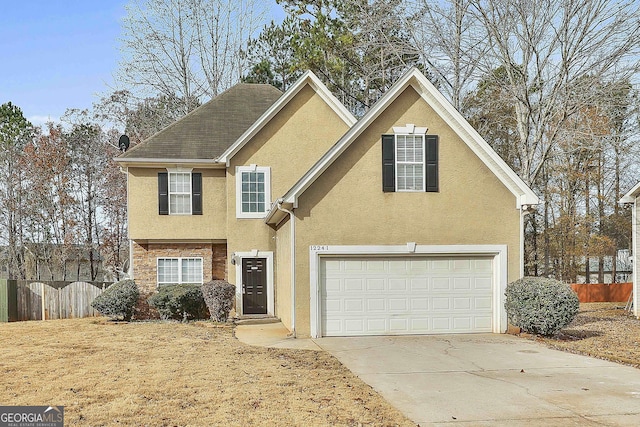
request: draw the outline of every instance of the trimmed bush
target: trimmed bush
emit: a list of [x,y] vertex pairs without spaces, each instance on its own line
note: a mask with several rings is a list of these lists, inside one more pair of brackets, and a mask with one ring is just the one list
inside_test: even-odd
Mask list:
[[91,306],[103,315],[111,317],[113,319],[121,319],[126,321],[130,321],[139,296],[139,291],[136,284],[133,280],[128,279],[114,283],[101,294],[94,299]]
[[236,287],[228,282],[223,280],[213,280],[213,281],[202,284],[202,293],[209,310],[212,320],[219,322],[226,322],[233,305],[235,298]]
[[505,307],[507,312],[508,320],[512,325],[520,327],[526,332],[548,336],[553,335],[571,323],[577,314],[579,307],[579,301],[577,296],[570,286],[554,279],[535,277],[525,277],[508,285],[505,293],[506,297]]
[[161,318],[165,320],[171,319],[180,320],[203,319],[207,318],[207,308],[199,285],[195,284],[181,284],[177,285],[164,285],[158,288],[158,292],[148,299],[149,304],[157,310]]

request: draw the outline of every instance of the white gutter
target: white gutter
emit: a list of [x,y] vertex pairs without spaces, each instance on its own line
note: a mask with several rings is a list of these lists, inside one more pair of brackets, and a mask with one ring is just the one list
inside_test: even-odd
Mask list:
[[277,204],[277,209],[288,214],[290,218],[291,236],[290,235],[291,259],[291,328],[292,336],[296,338],[296,299],[295,274],[295,219],[293,212],[282,207],[282,199],[278,199]]

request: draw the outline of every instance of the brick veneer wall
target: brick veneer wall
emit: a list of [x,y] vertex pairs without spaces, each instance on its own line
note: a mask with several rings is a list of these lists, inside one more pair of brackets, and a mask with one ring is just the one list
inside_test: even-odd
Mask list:
[[215,279],[227,279],[227,265],[226,244],[196,243],[167,243],[139,244],[133,241],[133,253],[134,275],[135,281],[140,290],[141,294],[149,295],[156,291],[157,285],[157,258],[166,257],[203,257],[203,278],[205,282]]

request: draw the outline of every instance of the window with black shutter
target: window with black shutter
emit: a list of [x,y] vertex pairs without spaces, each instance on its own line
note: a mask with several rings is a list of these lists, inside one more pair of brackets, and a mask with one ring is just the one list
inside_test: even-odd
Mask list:
[[202,173],[192,173],[191,177],[192,179],[192,215],[202,215]]
[[384,192],[414,192],[418,191],[439,192],[438,151],[438,135],[404,134],[394,134],[392,135],[382,135],[382,184]]
[[202,196],[202,174],[180,171],[172,172],[158,172],[158,202],[160,215],[203,215]]
[[168,172],[159,172],[158,175],[158,192],[159,214],[162,215],[169,215],[169,208],[168,185]]

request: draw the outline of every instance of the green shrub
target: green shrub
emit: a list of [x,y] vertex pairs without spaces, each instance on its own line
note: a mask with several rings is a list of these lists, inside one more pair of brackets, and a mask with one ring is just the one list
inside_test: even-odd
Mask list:
[[181,284],[177,285],[164,285],[158,288],[158,292],[148,299],[149,304],[158,310],[161,318],[165,320],[172,319],[180,320],[201,319],[207,318],[207,308],[199,285],[195,284]]
[[526,332],[548,336],[553,335],[563,328],[570,324],[578,313],[579,303],[577,295],[570,286],[554,279],[535,277],[525,277],[508,285],[505,293],[506,297],[505,307],[507,312],[508,320],[512,325],[520,327]]
[[209,310],[212,320],[219,322],[226,322],[234,302],[236,289],[234,285],[224,280],[213,280],[213,281],[202,284],[202,293]]
[[94,299],[91,306],[103,315],[108,316],[114,319],[121,319],[127,321],[131,320],[139,295],[138,287],[133,280],[128,279],[114,283],[101,294]]

